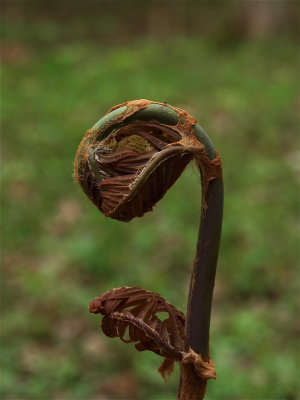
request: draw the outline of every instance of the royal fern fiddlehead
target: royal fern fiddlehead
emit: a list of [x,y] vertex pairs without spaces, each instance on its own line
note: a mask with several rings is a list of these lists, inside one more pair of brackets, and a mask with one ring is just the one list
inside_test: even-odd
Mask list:
[[[209,329],[213,289],[221,231],[223,200],[223,190],[221,161],[210,140],[196,120],[184,111],[166,104],[142,100],[122,104],[111,109],[92,129],[88,130],[78,149],[74,165],[74,175],[79,185],[101,212],[112,218],[127,222],[150,211],[177,179],[191,160],[195,159],[201,173],[202,187],[202,196],[201,221],[195,259],[191,280],[186,323],[183,315],[159,295],[142,289],[125,287],[109,291],[96,298],[90,305],[90,311],[103,314],[102,329],[105,334],[111,337],[119,337],[125,342],[138,342],[135,347],[139,350],[150,350],[166,358],[159,370],[165,377],[171,370],[175,360],[181,363],[181,379],[178,395],[180,399],[200,399],[204,397],[207,379],[215,377],[215,370],[209,355]],[[168,313],[169,318],[162,322],[155,314],[163,310]],[[125,340],[124,335],[127,328],[129,329],[129,339]]]

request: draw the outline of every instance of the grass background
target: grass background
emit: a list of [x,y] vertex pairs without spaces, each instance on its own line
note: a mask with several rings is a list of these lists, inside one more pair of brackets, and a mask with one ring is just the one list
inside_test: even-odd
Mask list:
[[[175,397],[178,369],[166,386],[156,371],[162,360],[150,352],[137,353],[134,347],[104,337],[98,328],[99,318],[87,312],[89,300],[112,287],[137,285],[160,293],[180,309],[185,310],[189,278],[195,247],[201,200],[201,184],[196,168],[191,165],[152,213],[126,224],[104,218],[74,184],[72,177],[72,165],[77,147],[84,133],[113,105],[139,98],[163,101],[184,109],[197,118],[210,136],[223,159],[225,186],[225,213],[211,324],[211,354],[217,367],[218,381],[209,382],[206,399],[299,399],[299,351],[296,326],[299,273],[299,191],[299,168],[297,144],[298,125],[295,116],[299,108],[297,45],[290,28],[292,17],[275,29],[256,34],[241,30],[242,20],[236,12],[243,8],[240,2],[231,7],[234,17],[232,21],[222,3],[211,5],[191,3],[189,8],[185,5],[127,2],[47,3],[15,1],[4,3],[1,28],[2,50],[1,106],[2,124],[2,342],[1,353],[3,365],[1,395],[2,399],[134,399],[170,399]],[[289,2],[288,15],[292,14],[293,2]]]

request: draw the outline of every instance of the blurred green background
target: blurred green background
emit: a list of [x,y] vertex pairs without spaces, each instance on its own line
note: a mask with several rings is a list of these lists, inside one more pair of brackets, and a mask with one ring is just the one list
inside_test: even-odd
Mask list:
[[199,217],[201,196],[200,177],[192,164],[152,213],[127,224],[105,219],[72,181],[72,165],[77,147],[84,133],[113,105],[139,98],[163,101],[184,109],[197,118],[210,136],[223,159],[225,186],[225,213],[211,324],[211,354],[217,367],[218,380],[209,382],[206,399],[298,399],[299,353],[296,324],[299,263],[298,253],[299,213],[297,184],[299,180],[299,151],[296,146],[298,129],[296,114],[299,109],[299,88],[296,34],[299,3],[290,1],[210,2],[116,2],[60,2],[2,2],[1,40],[2,74],[1,114],[2,118],[2,354],[1,399],[102,399],[173,399],[177,390],[178,368],[166,386],[157,371],[161,358],[149,352],[138,353],[133,346],[106,338],[99,330],[99,317],[89,314],[87,306],[94,297],[113,287],[137,285],[161,294],[180,309],[185,311],[189,277],[194,254]]

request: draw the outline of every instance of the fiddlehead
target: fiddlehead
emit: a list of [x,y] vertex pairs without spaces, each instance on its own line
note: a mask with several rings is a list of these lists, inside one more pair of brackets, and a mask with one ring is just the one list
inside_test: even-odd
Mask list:
[[[202,205],[201,220],[196,255],[192,274],[188,304],[185,342],[187,347],[180,350],[185,353],[181,360],[173,359],[182,363],[182,381],[179,392],[179,398],[191,398],[204,396],[206,380],[214,375],[209,354],[208,340],[212,297],[222,222],[223,190],[221,161],[210,140],[195,119],[184,111],[165,104],[143,100],[137,100],[114,107],[91,129],[85,135],[78,149],[74,165],[74,176],[81,187],[90,199],[106,216],[126,222],[135,217],[140,217],[146,212],[150,211],[177,179],[191,160],[195,159],[201,173],[202,185]],[[164,356],[163,348],[147,330],[155,321],[162,330],[165,326],[163,322],[157,322],[154,315],[147,322],[126,310],[122,309],[113,311],[104,317],[104,332],[124,339],[123,331],[128,327],[132,334],[130,341],[139,341],[138,349],[154,351]],[[145,295],[152,297],[151,292],[143,291]],[[113,299],[106,304],[115,304]],[[148,336],[146,341],[142,339],[143,335]],[[148,298],[147,305],[152,303]]]

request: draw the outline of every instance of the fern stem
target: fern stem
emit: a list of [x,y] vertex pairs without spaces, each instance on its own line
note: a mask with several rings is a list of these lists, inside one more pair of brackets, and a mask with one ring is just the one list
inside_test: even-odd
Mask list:
[[223,206],[223,185],[221,177],[211,181],[210,182],[203,202],[207,207],[202,206],[201,221],[199,231],[195,257],[190,285],[187,314],[187,325],[186,329],[187,339],[190,346],[196,353],[200,354],[205,358],[209,357],[209,335],[211,308],[217,262],[221,233]]

